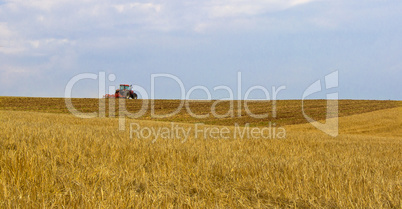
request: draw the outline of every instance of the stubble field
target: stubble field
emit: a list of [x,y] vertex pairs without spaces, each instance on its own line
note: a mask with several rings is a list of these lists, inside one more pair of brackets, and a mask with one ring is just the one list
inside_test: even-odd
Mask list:
[[[301,100],[277,101],[277,116],[264,119],[251,118],[242,111],[241,117],[228,117],[220,119],[209,116],[202,119],[193,118],[184,110],[172,117],[153,120],[149,111],[137,119],[126,118],[125,131],[119,131],[119,119],[110,117],[110,112],[118,113],[117,106],[109,109],[110,100],[106,101],[106,118],[81,119],[69,114],[63,99],[51,98],[34,98],[0,97],[0,208],[28,207],[83,208],[141,208],[145,207],[162,208],[326,208],[402,208],[402,102],[339,100],[339,135],[335,137],[328,136],[307,123],[301,112]],[[131,130],[130,123],[141,127],[169,129],[172,123],[176,126],[190,131],[188,139],[173,137],[141,138]],[[266,128],[271,121],[286,131],[286,138],[268,138],[243,137],[229,134],[245,130],[243,125],[249,123],[251,127]],[[318,120],[325,119],[325,100],[306,101],[306,113]],[[90,112],[98,110],[98,99],[74,99],[73,104],[79,111]],[[157,100],[153,107],[158,115],[175,109],[180,101],[170,100]],[[253,114],[272,113],[272,102],[252,102],[249,106]],[[207,114],[213,102],[191,102],[191,110],[198,114]],[[205,131],[214,128],[229,130],[228,137],[216,137],[208,132],[207,137],[202,137]],[[126,104],[128,111],[134,112],[140,109],[141,101],[128,100]],[[217,112],[223,114],[230,110],[230,101],[216,105]],[[196,137],[195,123],[205,123]],[[238,115],[235,101],[234,116]],[[244,128],[238,129],[235,122]]]

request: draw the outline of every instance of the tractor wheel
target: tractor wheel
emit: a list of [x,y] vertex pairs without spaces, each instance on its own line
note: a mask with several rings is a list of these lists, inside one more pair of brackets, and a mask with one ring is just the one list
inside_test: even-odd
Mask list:
[[137,95],[138,94],[134,93],[132,98],[135,99],[137,99]]
[[126,97],[126,99],[130,99],[130,94],[127,94]]

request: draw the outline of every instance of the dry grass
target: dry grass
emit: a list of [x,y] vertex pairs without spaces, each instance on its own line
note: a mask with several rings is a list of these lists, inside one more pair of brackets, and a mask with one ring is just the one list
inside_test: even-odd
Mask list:
[[[103,208],[115,207],[124,208],[134,207],[177,208],[232,208],[236,207],[289,208],[402,208],[402,141],[400,125],[400,107],[374,112],[340,118],[341,134],[335,138],[329,137],[306,124],[286,126],[286,139],[242,139],[238,138],[222,139],[197,139],[193,137],[184,143],[179,140],[158,139],[154,144],[149,140],[130,138],[129,123],[135,122],[148,127],[165,127],[171,124],[164,122],[128,120],[126,132],[119,132],[117,119],[106,118],[80,119],[67,114],[57,114],[16,111],[0,111],[0,208],[12,207]],[[389,135],[382,129],[361,133],[360,129],[375,128],[380,125],[384,128],[390,126],[392,131]],[[181,127],[193,127],[193,124],[182,123]]]

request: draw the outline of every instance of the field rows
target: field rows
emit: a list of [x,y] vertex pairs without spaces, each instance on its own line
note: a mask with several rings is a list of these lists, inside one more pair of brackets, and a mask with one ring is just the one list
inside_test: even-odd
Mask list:
[[[307,122],[302,113],[302,102],[299,100],[280,100],[276,101],[276,117],[273,117],[273,103],[270,101],[247,101],[250,112],[254,114],[268,114],[268,117],[261,119],[250,116],[246,111],[244,102],[241,103],[240,114],[238,110],[239,101],[233,101],[233,104],[229,101],[221,101],[215,106],[215,110],[218,115],[225,115],[232,109],[234,114],[219,118],[215,117],[211,112],[211,108],[216,101],[189,101],[189,108],[191,112],[197,115],[209,115],[204,118],[198,118],[192,117],[184,106],[178,114],[168,117],[157,119],[151,116],[151,109],[152,107],[157,115],[161,115],[174,112],[180,105],[181,100],[154,100],[152,105],[152,100],[125,100],[124,109],[131,113],[138,113],[144,103],[146,111],[140,118],[136,118],[145,120],[149,119],[165,121],[212,124],[217,125],[228,125],[232,126],[236,123],[243,125],[247,123],[253,126],[265,126],[270,122],[282,125],[306,123]],[[63,98],[35,98],[13,97],[0,97],[0,110],[33,111],[37,112],[60,113],[70,113]],[[396,101],[380,101],[358,100],[339,100],[339,115],[340,117],[402,106],[402,102]],[[117,117],[119,114],[119,100],[105,99],[107,100],[89,99],[72,99],[72,103],[75,109],[83,113],[99,112],[99,101],[104,102],[105,106],[104,109],[106,117],[109,117],[110,109]],[[316,120],[325,120],[326,116],[326,100],[308,100],[304,102],[306,114]]]

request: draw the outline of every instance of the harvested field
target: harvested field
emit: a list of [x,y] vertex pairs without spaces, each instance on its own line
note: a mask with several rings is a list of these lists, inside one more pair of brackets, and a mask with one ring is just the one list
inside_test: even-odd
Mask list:
[[[226,138],[216,137],[197,138],[194,123],[198,121],[183,112],[165,121],[148,120],[149,113],[139,119],[127,119],[125,131],[118,131],[119,118],[102,118],[82,119],[69,114],[62,99],[0,97],[0,208],[7,208],[208,208],[402,208],[402,135],[401,102],[385,101],[340,101],[339,135],[334,138],[314,128],[302,118],[300,107],[301,101],[278,101],[277,119],[286,133],[286,137],[265,139],[235,136]],[[168,121],[176,121],[175,125],[189,130],[189,139],[177,138],[166,139],[162,137],[144,139],[132,133],[131,124],[151,129],[168,128],[172,125]],[[233,118],[214,120],[207,118],[202,122],[221,125],[203,125],[203,131],[217,128],[231,132],[239,131],[232,124],[239,119]],[[96,112],[98,100],[88,99],[73,99],[77,109]],[[311,114],[318,118],[325,114],[325,101],[306,101]],[[157,101],[156,106],[171,110],[179,101]],[[264,122],[243,117],[238,120],[262,127]],[[204,102],[195,107],[200,112],[206,111],[212,102]],[[258,112],[264,109],[263,103],[255,103],[251,110]],[[129,100],[126,105],[134,111],[139,101]]]
[[[233,109],[233,117],[230,115],[220,118],[215,117],[211,112],[211,108],[216,101],[188,101],[188,105],[191,112],[197,115],[209,115],[204,118],[196,118],[191,116],[184,105],[178,114],[172,116],[158,119],[151,116],[151,105],[157,115],[169,114],[175,111],[181,105],[181,100],[123,100],[125,104],[124,108],[131,113],[138,113],[144,103],[146,110],[145,114],[137,119],[144,120],[151,120],[182,122],[191,123],[203,123],[213,125],[227,125],[232,126],[236,123],[243,125],[248,123],[252,126],[265,126],[270,122],[282,125],[306,123],[307,122],[302,113],[302,101],[298,100],[280,100],[276,101],[276,117],[273,117],[272,101],[247,101],[248,108],[252,114],[268,114],[268,117],[261,119],[252,117],[246,111],[244,101],[241,101],[240,107],[241,115],[238,110],[239,101],[218,101],[214,109],[218,115],[224,115]],[[66,107],[65,100],[61,98],[0,97],[0,110],[5,110],[30,111],[52,113],[70,113]],[[347,100],[339,100],[339,115],[340,117],[396,107],[400,106],[402,102],[394,101]],[[86,113],[99,112],[99,102],[105,102],[105,116],[109,117],[109,110],[113,109],[115,117],[119,115],[119,99],[107,99],[103,100],[93,99],[72,99],[72,104],[78,111]],[[326,116],[326,100],[304,100],[305,111],[308,115],[316,120],[324,120]]]

